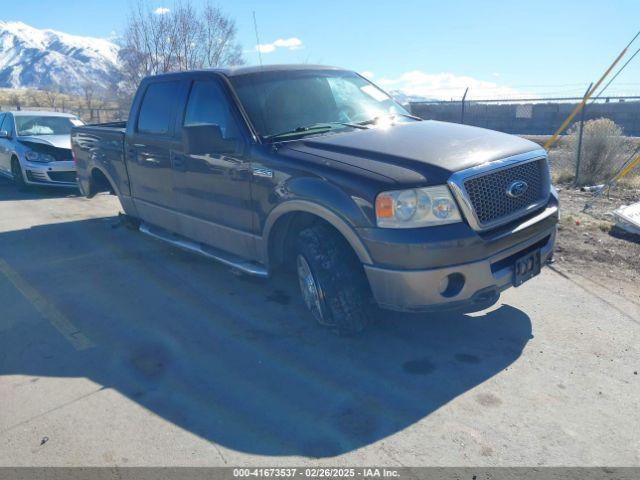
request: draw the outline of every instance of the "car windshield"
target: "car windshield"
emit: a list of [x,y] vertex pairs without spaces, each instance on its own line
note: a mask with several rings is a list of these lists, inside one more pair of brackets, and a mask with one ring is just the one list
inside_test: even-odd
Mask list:
[[234,86],[239,98],[258,133],[263,138],[279,138],[296,135],[323,133],[329,130],[355,128],[359,125],[373,125],[380,119],[394,118],[400,121],[414,121],[408,118],[409,113],[386,93],[354,72],[335,70],[293,70],[291,71],[267,71],[231,77],[231,81]]
[[70,135],[72,127],[82,125],[81,121],[75,118],[51,116],[24,116],[20,115],[15,117],[17,136],[46,135]]

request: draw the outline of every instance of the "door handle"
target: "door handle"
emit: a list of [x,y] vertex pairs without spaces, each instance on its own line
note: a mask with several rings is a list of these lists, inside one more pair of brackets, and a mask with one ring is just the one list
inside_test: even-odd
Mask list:
[[171,156],[171,160],[172,168],[179,171],[186,171],[187,167],[185,159],[183,155],[176,154],[172,154]]
[[249,168],[247,167],[235,167],[237,168],[232,168],[230,171],[230,178],[235,181],[246,181],[250,178],[251,174]]
[[129,148],[127,151],[127,159],[133,162],[136,162],[137,160],[137,150],[133,148]]
[[143,156],[142,160],[146,163],[154,165],[158,165],[162,162],[161,161],[155,158],[146,156]]

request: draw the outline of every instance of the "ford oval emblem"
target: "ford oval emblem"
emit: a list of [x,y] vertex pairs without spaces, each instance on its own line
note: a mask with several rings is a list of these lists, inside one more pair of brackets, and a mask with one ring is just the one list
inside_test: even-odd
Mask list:
[[510,184],[507,189],[506,193],[509,197],[516,198],[520,197],[528,190],[528,185],[525,181],[517,180]]

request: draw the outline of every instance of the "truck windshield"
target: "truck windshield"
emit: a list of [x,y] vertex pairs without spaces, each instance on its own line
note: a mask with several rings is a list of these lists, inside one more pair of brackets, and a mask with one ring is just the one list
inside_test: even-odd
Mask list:
[[48,116],[24,116],[20,115],[15,117],[17,136],[48,135],[70,135],[72,127],[82,125],[81,121],[75,118]]
[[[373,125],[379,120],[392,118],[396,121],[412,121],[408,112],[383,91],[363,78],[353,72],[336,70],[295,70],[291,71],[267,71],[231,77],[231,81],[252,123],[262,138],[271,139],[293,136],[324,133],[330,130],[356,128],[360,125]],[[326,125],[323,129],[317,128],[318,125]]]

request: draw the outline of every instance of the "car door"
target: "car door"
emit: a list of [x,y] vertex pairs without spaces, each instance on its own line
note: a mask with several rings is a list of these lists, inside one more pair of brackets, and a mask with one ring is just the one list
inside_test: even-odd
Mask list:
[[252,224],[250,163],[244,152],[245,141],[242,120],[234,105],[229,100],[228,92],[222,80],[212,74],[195,75],[190,84],[189,95],[178,121],[178,130],[191,126],[218,125],[223,138],[237,145],[236,153],[221,153],[211,150],[202,155],[195,155],[185,152],[184,144],[172,154],[174,194],[177,207],[181,214],[181,230],[187,236],[212,246],[246,257],[254,254],[254,241],[251,232]]
[[173,193],[173,181],[170,152],[180,147],[180,140],[176,137],[175,124],[176,112],[183,81],[175,77],[168,79],[159,79],[148,84],[142,98],[135,123],[129,133],[126,146],[127,164],[133,198],[141,218],[152,224],[176,231],[177,225],[175,214],[175,201]]
[[[4,173],[10,173],[10,163],[12,147],[11,140],[10,138],[0,138],[0,170]],[[11,115],[7,113],[8,114],[0,114],[0,131],[6,131],[10,136],[12,132],[12,128],[10,128],[11,120]]]

